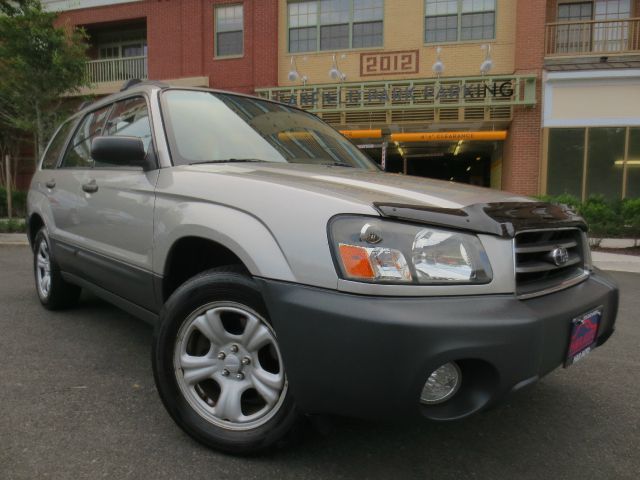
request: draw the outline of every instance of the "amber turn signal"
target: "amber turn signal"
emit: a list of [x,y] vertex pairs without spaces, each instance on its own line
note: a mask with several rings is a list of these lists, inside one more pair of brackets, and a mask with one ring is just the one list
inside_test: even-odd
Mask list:
[[339,249],[340,255],[345,272],[350,277],[364,279],[373,279],[375,276],[369,260],[368,252],[366,248],[344,244],[340,244]]

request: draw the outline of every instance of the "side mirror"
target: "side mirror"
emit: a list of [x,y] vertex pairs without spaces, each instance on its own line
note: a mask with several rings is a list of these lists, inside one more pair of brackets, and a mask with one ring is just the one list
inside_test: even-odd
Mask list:
[[123,136],[100,136],[94,138],[91,145],[91,155],[94,160],[101,163],[119,166],[127,166],[147,168],[146,154],[144,149],[144,145],[141,138],[137,137]]

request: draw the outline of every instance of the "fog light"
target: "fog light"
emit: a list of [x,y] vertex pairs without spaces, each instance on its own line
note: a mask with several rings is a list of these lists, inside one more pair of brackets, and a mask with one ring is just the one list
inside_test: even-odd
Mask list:
[[456,363],[451,362],[443,365],[434,371],[429,377],[423,388],[420,399],[421,403],[432,405],[444,402],[448,400],[455,395],[459,388],[461,383],[461,373],[460,369]]

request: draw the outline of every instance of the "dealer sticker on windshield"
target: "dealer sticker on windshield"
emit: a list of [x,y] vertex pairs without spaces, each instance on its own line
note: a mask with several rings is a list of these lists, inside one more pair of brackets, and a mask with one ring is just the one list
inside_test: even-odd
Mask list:
[[599,324],[602,317],[602,309],[597,309],[572,320],[570,338],[568,350],[564,366],[568,367],[584,358],[595,346]]

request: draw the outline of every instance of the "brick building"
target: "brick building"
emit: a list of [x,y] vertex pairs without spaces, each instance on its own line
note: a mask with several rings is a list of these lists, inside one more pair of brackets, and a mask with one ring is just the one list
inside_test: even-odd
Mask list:
[[127,78],[151,78],[182,85],[205,86],[257,94],[307,108],[347,134],[387,170],[465,182],[529,194],[568,192],[583,197],[596,193],[612,198],[640,195],[640,49],[640,0],[104,0],[45,0],[49,9],[62,11],[58,21],[61,25],[83,26],[90,35],[92,60],[87,64],[87,74],[93,82],[91,93],[104,94],[116,91]]
[[116,92],[127,78],[150,78],[188,86],[212,86],[249,93],[253,93],[255,88],[275,85],[277,81],[277,0],[245,0],[241,2],[226,0],[51,0],[44,0],[47,8],[61,12],[57,24],[84,27],[89,35],[91,47],[89,52],[92,59],[87,66],[87,72],[94,85],[90,93],[103,94]]
[[570,193],[580,198],[601,195],[612,200],[631,197],[640,197],[640,17],[640,0],[603,0],[579,1],[549,0],[547,4],[545,37],[543,96],[544,100],[542,126],[541,191],[552,194]]
[[542,78],[543,44],[546,4],[544,0],[520,1],[502,0],[341,0],[336,2],[279,0],[279,88],[259,89],[259,94],[307,108],[353,138],[387,170],[427,176],[531,194],[538,194],[541,132],[540,86]]

